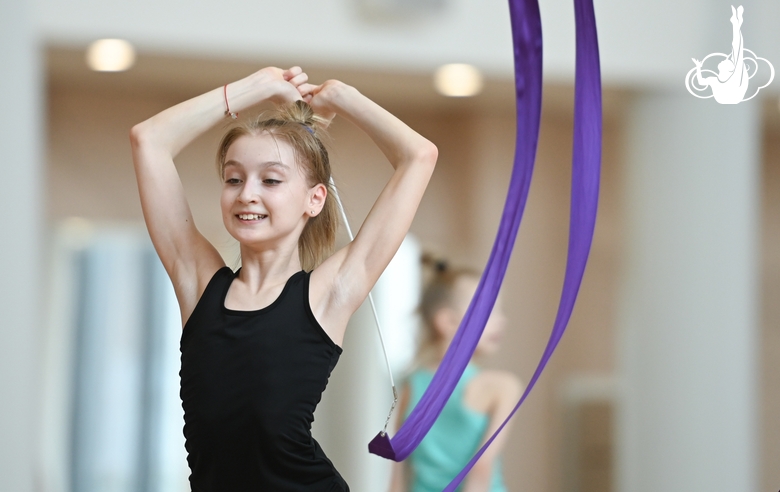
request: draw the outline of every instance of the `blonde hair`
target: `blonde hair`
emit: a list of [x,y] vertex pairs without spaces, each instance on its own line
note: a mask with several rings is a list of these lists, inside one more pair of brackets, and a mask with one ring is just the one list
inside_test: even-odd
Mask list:
[[434,355],[434,351],[439,335],[435,326],[435,317],[442,308],[455,308],[455,293],[458,281],[463,278],[472,278],[479,281],[480,275],[476,270],[462,267],[452,267],[444,260],[435,258],[429,254],[424,254],[421,259],[423,267],[430,270],[429,279],[423,291],[419,308],[419,312],[423,322],[417,351],[416,362],[420,365],[431,362]]
[[224,177],[225,158],[229,148],[239,137],[259,135],[265,132],[288,143],[293,149],[297,164],[301,166],[309,186],[323,184],[327,190],[325,203],[319,215],[308,218],[298,242],[299,259],[303,269],[310,272],[333,253],[338,222],[338,214],[334,191],[331,185],[331,170],[328,153],[322,142],[324,135],[324,120],[317,116],[306,102],[297,101],[265,113],[244,124],[231,128],[223,137],[217,151],[217,168],[220,178]]

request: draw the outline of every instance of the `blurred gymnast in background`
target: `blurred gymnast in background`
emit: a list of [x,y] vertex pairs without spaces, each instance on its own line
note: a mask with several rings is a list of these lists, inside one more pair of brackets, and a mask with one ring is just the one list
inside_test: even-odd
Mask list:
[[[515,375],[505,371],[482,369],[470,362],[440,416],[419,446],[405,462],[394,464],[390,492],[441,492],[469,461],[480,447],[497,429],[516,404],[521,394],[521,383]],[[430,280],[424,291],[420,307],[424,325],[415,368],[403,386],[399,403],[399,426],[424,393],[456,332],[479,283],[479,274],[467,269],[451,268],[444,262],[425,256],[422,265],[432,270]],[[472,469],[459,491],[464,492],[506,492],[502,474],[501,453],[508,435],[505,429]],[[489,356],[498,350],[506,320],[499,297],[485,328],[474,356],[477,360]]]

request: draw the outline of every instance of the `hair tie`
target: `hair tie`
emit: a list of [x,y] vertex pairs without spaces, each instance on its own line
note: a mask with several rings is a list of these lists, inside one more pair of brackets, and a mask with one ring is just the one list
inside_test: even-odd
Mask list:
[[310,126],[304,123],[300,123],[310,134],[314,135],[314,129]]

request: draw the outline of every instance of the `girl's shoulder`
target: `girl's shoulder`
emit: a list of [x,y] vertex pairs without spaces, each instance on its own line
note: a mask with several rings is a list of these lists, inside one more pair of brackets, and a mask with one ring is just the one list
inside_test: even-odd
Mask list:
[[514,389],[518,389],[522,387],[520,379],[513,373],[507,370],[489,369],[484,369],[478,371],[471,381],[477,385],[495,389],[501,391],[501,390],[508,391]]

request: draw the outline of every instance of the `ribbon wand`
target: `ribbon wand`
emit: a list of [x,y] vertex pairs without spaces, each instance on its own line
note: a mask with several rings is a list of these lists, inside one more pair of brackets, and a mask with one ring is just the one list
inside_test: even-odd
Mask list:
[[[388,426],[397,404],[398,398],[397,390],[395,385],[390,363],[384,340],[384,338],[372,293],[369,292],[368,297],[377,329],[381,346],[389,377],[393,395],[393,401],[381,434],[386,435]],[[352,231],[342,202],[332,176],[330,177],[330,185],[333,191],[341,216],[349,237],[350,241],[354,241],[354,235]]]

